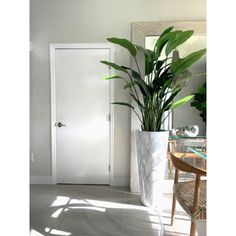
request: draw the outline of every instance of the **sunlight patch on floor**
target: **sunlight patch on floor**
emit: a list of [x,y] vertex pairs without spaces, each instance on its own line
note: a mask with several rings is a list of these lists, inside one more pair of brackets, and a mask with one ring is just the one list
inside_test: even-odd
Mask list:
[[86,204],[87,202],[85,200],[79,199],[71,199],[69,202],[69,204]]
[[44,236],[44,235],[33,229],[31,229],[30,234],[30,236]]
[[57,196],[57,198],[52,202],[51,207],[60,206],[62,206],[68,204],[68,203],[70,199],[69,197],[61,196]]
[[63,209],[64,208],[60,208],[54,212],[51,216],[53,218],[58,218],[61,213],[62,213]]
[[57,235],[68,236],[72,234],[69,232],[64,231],[55,229],[52,229],[48,227],[45,227],[45,232],[46,232],[52,235]]
[[72,234],[69,232],[59,230],[53,229],[50,231],[50,234],[55,235],[59,235],[68,236]]

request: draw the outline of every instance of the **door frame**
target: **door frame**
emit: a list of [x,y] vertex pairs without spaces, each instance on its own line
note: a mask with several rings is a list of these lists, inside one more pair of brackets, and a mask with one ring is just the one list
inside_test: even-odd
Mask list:
[[[55,77],[55,53],[57,49],[109,49],[109,61],[114,62],[114,48],[112,44],[106,43],[87,43],[89,44],[81,43],[50,43],[50,82],[51,90],[50,88],[51,96],[51,146],[52,168],[52,184],[57,184],[56,155],[56,125],[55,127],[56,121],[56,99],[55,94],[56,90],[55,85],[56,78]],[[114,81],[109,79],[109,168],[109,182],[110,186],[114,177],[114,107],[110,103],[114,101]],[[110,75],[114,73],[114,70],[111,66],[109,72]],[[104,83],[107,81],[103,81]]]

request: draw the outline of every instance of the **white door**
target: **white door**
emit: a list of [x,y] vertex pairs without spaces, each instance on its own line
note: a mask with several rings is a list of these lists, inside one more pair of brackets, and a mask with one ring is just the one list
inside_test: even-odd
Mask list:
[[100,77],[109,74],[109,67],[99,62],[102,60],[110,60],[111,49],[107,48],[92,47],[88,45],[80,46],[76,43],[77,47],[72,47],[54,48],[54,81],[55,91],[54,96],[55,112],[55,147],[55,167],[56,183],[93,184],[109,184],[109,112],[110,103],[109,98],[109,82],[99,80]]

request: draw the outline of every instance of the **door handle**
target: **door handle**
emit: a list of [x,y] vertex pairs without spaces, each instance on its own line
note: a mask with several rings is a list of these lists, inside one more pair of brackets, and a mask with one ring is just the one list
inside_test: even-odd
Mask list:
[[55,125],[58,126],[60,129],[60,127],[65,126],[66,126],[66,125],[60,122],[59,122]]

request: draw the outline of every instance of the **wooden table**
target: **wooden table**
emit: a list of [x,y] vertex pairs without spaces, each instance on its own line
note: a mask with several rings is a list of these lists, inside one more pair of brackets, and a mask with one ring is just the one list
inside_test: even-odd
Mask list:
[[199,159],[201,160],[202,168],[202,169],[206,170],[206,157],[207,153],[208,152],[204,151],[195,150],[193,146],[189,146],[187,152],[182,152],[178,151],[177,144],[177,140],[182,139],[180,138],[188,140],[191,139],[198,139],[203,140],[204,143],[205,141],[205,150],[206,148],[206,141],[207,141],[206,137],[202,136],[198,137],[180,137],[169,139],[168,146],[168,153],[167,157],[168,161],[168,169],[170,176],[172,173],[172,164],[170,158],[170,152],[171,152],[176,156],[181,158],[192,159],[193,159],[193,165],[196,166],[196,160]]

